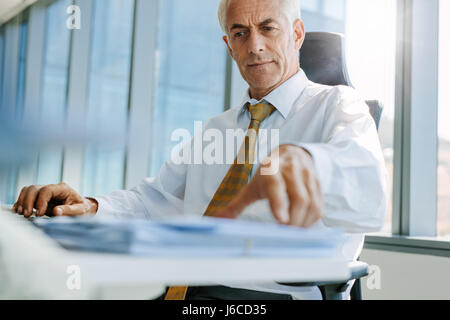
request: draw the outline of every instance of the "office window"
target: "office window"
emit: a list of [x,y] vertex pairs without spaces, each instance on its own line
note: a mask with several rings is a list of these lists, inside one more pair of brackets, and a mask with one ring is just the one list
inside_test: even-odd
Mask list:
[[[90,130],[114,127],[117,134],[125,134],[127,129],[130,79],[131,56],[134,8],[134,0],[95,0],[93,10],[92,31],[89,78],[88,87],[88,110],[87,123]],[[123,188],[125,165],[125,148],[107,148],[96,146],[88,146],[85,151],[83,174],[83,193],[87,195],[99,195]]]
[[345,19],[346,11],[345,0],[344,1],[340,0],[336,1],[337,0],[323,0],[323,11],[326,17],[331,17],[329,18],[335,19],[339,21]]
[[[4,67],[4,60],[5,38],[5,29],[3,24],[0,28],[0,94],[3,95],[3,87]],[[0,166],[0,204],[7,203],[6,196],[6,192],[5,190],[6,186],[5,182],[1,182],[5,180],[5,176],[7,171],[6,165],[2,163]],[[2,112],[3,106],[3,98],[4,97],[0,96],[0,112]],[[0,143],[2,142],[2,138],[0,135]],[[2,160],[0,156],[0,161]]]
[[[4,56],[5,46],[5,42],[4,25],[0,26],[0,93],[2,92],[3,88],[4,67]],[[2,98],[0,98],[0,110],[2,107]]]
[[[45,22],[45,32],[44,59],[43,63],[40,112],[40,125],[45,126],[50,126],[58,130],[64,129],[65,118],[68,77],[69,56],[70,46],[70,31],[66,26],[66,18],[67,20],[66,8],[71,4],[72,0],[60,0],[54,2],[47,7]],[[61,178],[61,174],[63,154],[62,147],[54,146],[46,146],[40,150],[38,163],[37,184],[47,184],[58,183]]]
[[26,29],[26,22],[22,24],[22,15],[13,18],[8,22],[4,24],[4,34],[3,67],[2,65],[3,79],[0,97],[0,102],[3,108],[5,108],[9,111],[13,112],[16,108],[17,104],[18,86],[20,86],[20,75],[18,71],[19,63],[19,54],[21,47],[22,39],[26,40],[26,33],[21,32]]
[[306,12],[314,12],[319,10],[319,1],[321,0],[302,0],[301,3],[302,10]]
[[10,93],[11,89],[10,90],[11,83],[9,75],[10,74],[9,69],[10,64],[11,66],[9,55],[10,57],[9,48],[12,48],[11,41],[11,30],[12,22],[2,24],[2,41],[3,45],[2,56],[2,61],[1,70],[2,74],[0,92],[0,106],[3,110],[3,108],[9,108]]
[[302,18],[305,26],[306,32],[312,32],[316,31],[325,32],[335,32],[345,34],[346,25],[345,24],[346,16],[347,0],[301,0]]
[[19,35],[19,45],[18,68],[17,89],[15,115],[19,118],[22,116],[23,112],[25,92],[25,73],[26,59],[27,43],[28,21],[28,11],[22,12],[21,19]]
[[[17,80],[15,106],[15,114],[18,120],[20,119],[23,113],[25,90],[25,74],[26,58],[28,26],[28,11],[24,11],[20,16],[19,33],[19,41],[17,71]],[[8,178],[7,183],[8,185],[6,197],[6,203],[14,203],[15,197],[18,173],[18,166],[12,166],[9,170]]]
[[395,85],[395,77],[396,67],[395,63],[396,55],[396,1],[388,0],[347,0],[347,22],[346,26],[347,48],[347,62],[350,76],[353,84],[366,100],[378,100],[383,104],[384,108],[379,130],[379,135],[389,176],[388,184],[390,192],[390,197],[383,232],[391,232],[392,212],[393,168],[394,144]]
[[[2,79],[0,79],[0,90],[3,94],[0,96],[0,100],[3,108],[12,115],[16,114],[18,122],[22,113],[25,87],[25,73],[26,53],[28,22],[28,12],[26,11],[12,19],[6,26],[7,36],[5,40],[4,27],[0,32],[1,36],[0,45],[0,63],[1,61],[0,74]],[[11,203],[14,201],[18,170],[17,166],[11,162],[6,164],[0,168],[2,177],[0,183],[0,200],[4,203]]]
[[224,109],[225,79],[226,63],[226,49],[222,39],[223,34],[217,20],[217,14],[218,0],[161,0],[158,45],[159,63],[156,102],[153,112],[152,127],[153,125],[150,167],[150,176],[156,175],[164,161],[169,159],[172,147],[178,143],[171,141],[171,133],[178,128],[184,128],[190,130],[193,135],[194,121],[204,121],[213,116],[221,113]]
[[[316,31],[336,32],[344,34],[346,38],[346,54],[348,71],[352,84],[366,100],[380,100],[384,106],[383,116],[380,123],[379,134],[390,178],[389,185],[392,192],[393,174],[394,107],[395,94],[396,12],[396,5],[394,0],[380,0],[376,1],[368,0],[319,0],[302,2],[302,15],[307,32]],[[392,210],[392,198],[388,207],[384,231],[391,232]]]
[[448,58],[450,55],[450,22],[448,18],[450,15],[450,1],[446,0],[441,0],[439,10],[440,14],[439,37],[439,105],[438,114],[439,134],[438,173],[438,209],[437,232],[439,236],[450,237],[450,128],[448,124],[450,119],[450,93],[448,89],[450,86],[450,62]]

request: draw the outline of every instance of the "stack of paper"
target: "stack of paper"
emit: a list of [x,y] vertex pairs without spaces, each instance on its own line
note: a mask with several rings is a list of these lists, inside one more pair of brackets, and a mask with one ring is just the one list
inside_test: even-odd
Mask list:
[[231,256],[298,257],[317,257],[334,255],[343,241],[343,232],[339,230],[311,230],[287,226],[226,219],[209,218],[178,220],[159,222],[147,220],[131,220],[127,221],[88,217],[76,218],[63,217],[61,218],[45,219],[39,218],[34,220],[35,224],[64,247],[70,249],[164,257],[227,257]]

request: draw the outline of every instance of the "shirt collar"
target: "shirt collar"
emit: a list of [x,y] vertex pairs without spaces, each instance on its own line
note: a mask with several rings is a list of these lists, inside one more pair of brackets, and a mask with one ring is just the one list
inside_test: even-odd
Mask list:
[[301,68],[297,73],[268,94],[259,101],[255,99],[250,98],[249,93],[249,88],[246,92],[242,100],[241,104],[241,108],[237,115],[238,117],[247,111],[247,102],[251,105],[262,102],[264,100],[272,105],[280,112],[282,116],[286,119],[291,110],[294,103],[302,93],[308,82],[306,75]]

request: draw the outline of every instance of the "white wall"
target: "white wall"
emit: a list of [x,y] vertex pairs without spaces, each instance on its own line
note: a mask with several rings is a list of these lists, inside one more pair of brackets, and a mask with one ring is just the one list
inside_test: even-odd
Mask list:
[[375,276],[377,276],[372,274],[362,280],[362,287],[363,299],[438,299],[450,299],[450,258],[427,255],[395,252],[369,249],[364,249],[361,256],[361,260],[369,264],[378,266],[380,271],[380,289],[369,289],[369,287],[376,285]]

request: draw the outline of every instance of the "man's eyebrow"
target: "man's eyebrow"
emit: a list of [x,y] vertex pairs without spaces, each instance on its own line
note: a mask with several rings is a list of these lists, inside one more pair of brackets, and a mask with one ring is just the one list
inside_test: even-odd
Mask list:
[[267,25],[272,23],[276,23],[276,21],[274,19],[270,18],[265,20],[258,25],[262,26]]
[[[264,26],[272,23],[276,23],[275,19],[269,18],[263,21],[264,22],[259,23],[259,26]],[[233,24],[230,30],[231,31],[235,29],[247,29],[248,27],[241,24]]]
[[234,29],[242,29],[249,28],[245,26],[240,24],[233,24],[233,25],[230,30],[231,31]]

